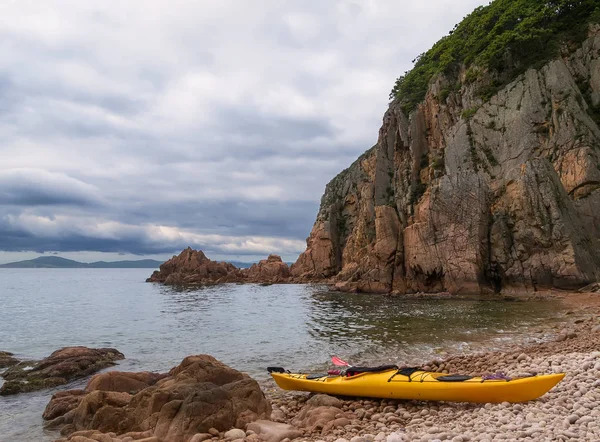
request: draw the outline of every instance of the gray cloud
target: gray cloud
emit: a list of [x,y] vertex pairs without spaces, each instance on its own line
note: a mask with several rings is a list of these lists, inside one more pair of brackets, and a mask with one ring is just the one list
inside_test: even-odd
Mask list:
[[98,189],[86,183],[60,173],[52,173],[37,169],[12,169],[0,171],[0,204],[5,205],[29,206],[64,205],[89,206],[96,206],[101,204]]
[[338,0],[297,2],[270,0],[242,2],[232,0],[174,1],[83,2],[74,0],[19,0],[0,4],[0,134],[0,252],[36,251],[169,254],[191,244],[217,256],[255,256],[275,251],[292,261],[303,249],[325,184],[375,142],[388,93],[396,77],[410,66],[410,60],[433,43],[483,0],[431,0],[427,2]]

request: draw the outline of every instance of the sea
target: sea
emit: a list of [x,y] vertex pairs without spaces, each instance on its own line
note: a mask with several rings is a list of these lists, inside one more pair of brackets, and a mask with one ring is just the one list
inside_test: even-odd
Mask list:
[[[17,358],[24,360],[40,359],[65,346],[111,347],[123,352],[126,358],[107,370],[164,372],[177,365],[188,355],[208,354],[262,382],[268,380],[266,366],[281,366],[287,369],[308,372],[333,368],[329,359],[335,354],[355,365],[394,363],[413,365],[449,355],[505,348],[515,343],[535,342],[547,339],[552,332],[552,322],[561,306],[557,301],[511,302],[487,297],[462,299],[417,299],[371,294],[351,294],[334,292],[322,285],[285,285],[227,284],[207,287],[175,288],[144,282],[152,271],[148,269],[0,269],[0,350],[14,353]],[[58,433],[44,429],[41,415],[52,394],[61,390],[84,387],[87,380],[83,379],[58,388],[31,393],[0,397],[0,442],[51,441],[59,437]]]

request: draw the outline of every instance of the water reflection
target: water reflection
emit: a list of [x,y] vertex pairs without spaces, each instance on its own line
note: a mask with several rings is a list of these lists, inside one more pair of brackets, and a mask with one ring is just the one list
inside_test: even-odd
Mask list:
[[354,363],[372,361],[388,362],[392,360],[400,362],[417,362],[440,353],[468,351],[477,348],[494,347],[514,337],[522,338],[531,330],[540,326],[558,307],[557,302],[511,302],[489,299],[408,299],[400,297],[359,294],[344,294],[332,292],[318,292],[311,296],[308,334],[316,341],[326,342],[329,347],[345,353],[354,359]]

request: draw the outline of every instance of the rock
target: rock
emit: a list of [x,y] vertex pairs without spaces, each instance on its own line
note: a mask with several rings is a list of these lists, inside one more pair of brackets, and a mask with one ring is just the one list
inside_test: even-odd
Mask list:
[[213,436],[212,434],[208,433],[198,433],[194,435],[188,442],[202,442],[208,440],[210,440]]
[[19,362],[20,361],[13,357],[13,354],[9,352],[1,351],[0,352],[0,369],[1,369],[15,365],[19,363]]
[[238,439],[243,439],[247,436],[246,435],[245,431],[240,429],[235,428],[225,432],[224,437],[226,441],[232,441]]
[[278,409],[273,409],[272,414],[271,412],[270,420],[277,422],[285,422],[286,420],[286,416],[284,412],[282,410]]
[[148,432],[133,432],[118,436],[113,433],[105,433],[94,430],[88,430],[86,431],[80,431],[72,433],[69,437],[59,439],[54,442],[128,442],[132,441],[141,442],[164,442],[153,436]]
[[343,404],[341,400],[335,397],[324,394],[316,394],[306,401],[306,406],[317,407],[324,406],[331,407],[342,408]]
[[523,353],[521,353],[517,358],[517,362],[527,361],[525,360],[527,360],[527,355]]
[[340,426],[348,425],[353,416],[349,413],[342,411],[343,404],[339,399],[323,394],[317,394],[309,399],[301,410],[291,422],[296,427],[305,429],[310,433],[314,433],[318,431],[325,434],[334,428]]
[[291,440],[302,436],[302,432],[296,428],[288,424],[280,423],[264,420],[258,420],[248,424],[247,429],[257,434],[261,440],[268,442],[280,442],[286,438]]
[[562,342],[566,340],[567,340],[567,333],[562,332],[556,336],[555,341],[558,342]]
[[221,283],[244,282],[259,283],[265,285],[276,283],[290,282],[291,273],[287,264],[283,262],[280,256],[271,254],[265,259],[247,269],[239,269],[230,263],[213,261],[207,258],[202,251],[193,250],[189,247],[176,256],[173,257],[161,265],[159,270],[153,273],[147,282],[155,282],[174,285],[217,284]]
[[242,428],[252,421],[270,416],[271,407],[256,382],[248,376],[225,365],[207,354],[187,357],[166,375],[160,376],[149,373],[135,373],[130,376],[119,374],[90,381],[89,387],[105,386],[120,389],[131,381],[136,388],[140,386],[138,382],[155,383],[140,390],[133,395],[127,392],[95,390],[88,391],[80,399],[76,408],[63,407],[67,412],[60,416],[58,403],[46,410],[53,418],[54,427],[62,427],[62,433],[83,430],[98,430],[105,433],[113,432],[119,434],[135,431],[151,431],[153,437],[174,442],[183,442],[199,433],[219,434],[234,427]]
[[123,354],[114,349],[108,348],[93,349],[85,347],[66,347],[56,351],[46,358],[40,361],[23,361],[5,371],[2,375],[6,381],[0,389],[0,396],[33,391],[65,384],[72,380],[89,375],[111,365],[115,365],[115,361],[124,358]]
[[482,103],[475,86],[466,84],[448,100],[441,103],[439,93],[461,84],[461,78],[441,75],[432,81],[423,102],[407,116],[401,100],[392,101],[383,118],[377,143],[327,184],[306,248],[290,269],[295,279],[331,282],[341,291],[412,293],[448,292],[452,294],[480,293],[535,294],[544,288],[577,289],[600,279],[600,158],[596,148],[600,142],[599,120],[592,120],[587,111],[593,103],[581,91],[597,87],[600,62],[596,32],[570,55],[566,54],[538,69],[531,69],[495,93],[490,99]]
[[143,389],[155,384],[159,380],[167,375],[148,372],[140,372],[136,373],[112,371],[95,375],[91,378],[86,387],[87,391],[99,390],[104,391],[126,392],[134,394]]
[[593,283],[588,285],[578,290],[581,293],[590,293],[588,292],[596,293],[600,293],[600,282],[595,282]]
[[290,270],[287,264],[283,262],[280,256],[271,254],[266,260],[262,260],[257,264],[253,264],[250,268],[243,270],[243,272],[249,282],[271,283],[286,282],[291,275]]
[[42,417],[45,420],[49,421],[64,415],[77,407],[83,398],[88,392],[84,390],[72,390],[68,391],[62,391],[54,394],[46,407]]
[[229,263],[212,261],[206,257],[202,251],[197,251],[188,247],[177,256],[173,256],[171,259],[160,265],[159,270],[154,272],[146,282],[158,282],[170,285],[201,284],[212,284],[222,282],[238,282],[243,280],[243,276],[241,270]]

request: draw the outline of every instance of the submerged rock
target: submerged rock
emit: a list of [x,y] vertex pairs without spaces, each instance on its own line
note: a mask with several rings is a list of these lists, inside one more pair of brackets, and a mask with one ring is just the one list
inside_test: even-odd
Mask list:
[[80,346],[78,347],[66,347],[56,351],[46,358],[40,361],[23,361],[13,366],[4,372],[2,376],[6,381],[0,389],[0,395],[8,395],[33,391],[65,384],[74,379],[87,376],[102,369],[115,364],[116,360],[124,359],[124,355],[115,349],[107,348],[94,349]]
[[[44,414],[50,428],[61,428],[61,433],[69,435],[75,432],[91,430],[123,436],[132,432],[145,432],[158,440],[173,442],[185,442],[200,434],[226,431],[232,428],[243,428],[250,422],[269,417],[272,408],[257,383],[247,375],[231,368],[208,355],[188,356],[167,374],[113,372],[100,374],[91,380],[84,391],[62,392],[54,395]],[[125,392],[131,386],[132,390]]]
[[5,367],[10,367],[19,363],[18,359],[14,358],[12,353],[3,351],[0,351],[0,369],[7,368]]

